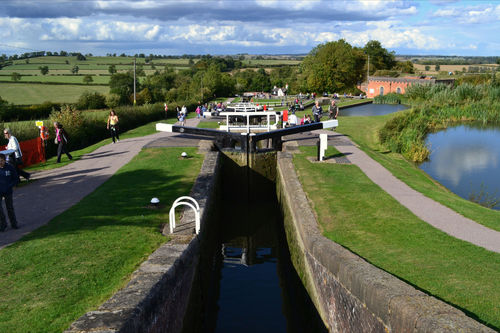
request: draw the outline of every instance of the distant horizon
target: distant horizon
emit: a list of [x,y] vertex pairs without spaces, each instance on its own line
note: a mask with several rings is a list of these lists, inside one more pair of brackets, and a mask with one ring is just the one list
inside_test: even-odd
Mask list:
[[[219,57],[230,56],[230,57],[237,56],[251,56],[276,57],[280,56],[299,57],[304,57],[308,55],[308,53],[278,53],[274,54],[268,53],[258,54],[244,53],[222,54],[213,54],[209,53],[203,54],[186,54],[152,54],[155,56],[169,56],[173,57],[194,56],[205,56],[207,55]],[[471,56],[465,55],[454,55],[432,54],[397,54],[396,52],[395,57],[422,57],[429,58],[433,57],[440,58],[500,58],[499,55],[482,56],[476,55]],[[26,53],[37,52],[49,52],[53,53],[57,52],[59,57],[59,51],[64,51],[70,53],[80,53],[84,55],[92,54],[93,57],[106,57],[113,53],[108,52],[105,54],[94,54],[90,52],[86,52],[71,50],[64,50],[50,51],[39,50],[35,51],[26,51],[18,53],[6,54],[7,56],[16,55],[20,56]],[[123,53],[128,57],[134,57],[135,54],[127,54],[126,52],[121,52],[121,54],[116,53],[116,57],[119,57]],[[139,54],[143,54],[147,57],[149,57],[150,53],[140,52]],[[0,55],[2,55],[1,50]]]
[[184,54],[206,55],[269,54],[307,54],[317,45],[341,39],[356,47],[363,47],[369,40],[377,40],[388,50],[402,56],[413,55],[432,55],[472,57],[476,56],[493,57],[500,55],[500,34],[492,33],[500,30],[500,2],[493,0],[397,0],[393,1],[377,0],[238,0],[163,0],[159,1],[139,0],[83,0],[79,1],[61,0],[56,1],[44,0],[31,1],[3,0],[0,4],[0,54],[8,55],[47,50],[70,50],[87,54],[105,55],[106,53],[153,54],[180,56]]

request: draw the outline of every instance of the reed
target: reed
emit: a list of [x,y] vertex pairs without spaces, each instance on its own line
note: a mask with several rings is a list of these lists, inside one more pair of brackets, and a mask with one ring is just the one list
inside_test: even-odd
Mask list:
[[412,105],[412,110],[404,112],[388,121],[379,132],[379,138],[388,148],[395,152],[400,153],[408,159],[415,162],[421,162],[428,158],[429,152],[424,141],[427,134],[459,123],[470,122],[478,122],[484,124],[500,124],[500,87],[493,84],[474,85],[469,83],[465,83],[456,87],[452,87],[444,85],[412,85],[407,88],[405,96],[405,103]]

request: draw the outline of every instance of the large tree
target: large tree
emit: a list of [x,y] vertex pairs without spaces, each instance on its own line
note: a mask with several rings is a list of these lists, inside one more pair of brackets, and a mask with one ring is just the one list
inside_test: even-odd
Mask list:
[[304,88],[312,92],[321,92],[325,91],[332,92],[337,92],[350,91],[355,89],[357,83],[361,81],[364,73],[365,57],[360,49],[354,48],[343,39],[337,41],[319,45],[312,50],[305,58],[301,65],[301,69],[305,84]]
[[395,58],[394,52],[389,52],[387,49],[383,48],[380,42],[375,40],[372,40],[367,43],[363,49],[364,53],[370,56],[370,72],[371,74],[378,70],[389,70],[396,66],[397,62]]

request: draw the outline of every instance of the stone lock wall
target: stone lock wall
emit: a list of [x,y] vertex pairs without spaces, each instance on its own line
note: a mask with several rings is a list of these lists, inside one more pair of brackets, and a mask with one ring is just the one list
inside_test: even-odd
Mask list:
[[293,263],[330,332],[478,332],[495,332],[487,327],[466,316],[463,312],[414,288],[395,277],[379,269],[322,235],[308,201],[295,172],[291,154],[279,152],[277,159],[277,191],[284,215],[286,232]]

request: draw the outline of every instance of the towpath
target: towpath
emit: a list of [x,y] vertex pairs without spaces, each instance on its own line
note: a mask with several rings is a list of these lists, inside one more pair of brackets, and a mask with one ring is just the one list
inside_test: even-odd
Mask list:
[[[99,148],[93,152],[85,155],[80,159],[60,168],[33,173],[32,177],[35,181],[14,190],[14,203],[16,215],[20,228],[16,230],[8,227],[5,232],[0,233],[0,249],[18,240],[23,236],[46,224],[52,219],[77,203],[112,176],[116,171],[137,155],[144,146],[148,146],[158,140],[164,140],[169,137],[170,146],[197,146],[200,138],[190,137],[175,133],[159,132],[148,136],[121,140],[115,144],[109,144]],[[196,119],[187,119],[186,126],[196,127],[200,121]]]
[[461,215],[449,208],[431,199],[416,191],[394,176],[390,172],[360,149],[346,136],[341,134],[325,130],[319,130],[313,132],[288,138],[286,139],[296,140],[299,145],[315,145],[318,138],[318,134],[325,133],[329,135],[329,146],[334,146],[337,150],[345,155],[348,161],[356,165],[375,183],[418,217],[429,224],[456,238],[466,241],[494,252],[500,253],[500,232],[491,229]]

